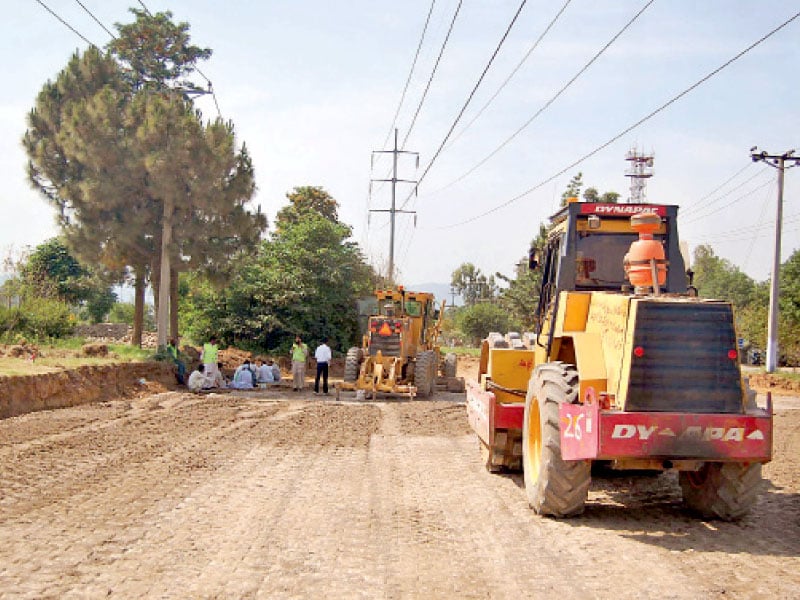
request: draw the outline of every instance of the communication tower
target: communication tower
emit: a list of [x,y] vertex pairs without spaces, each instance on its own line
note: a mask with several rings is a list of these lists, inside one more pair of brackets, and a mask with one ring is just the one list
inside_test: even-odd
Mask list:
[[641,154],[635,146],[626,153],[626,161],[631,162],[629,167],[624,174],[631,179],[630,194],[629,203],[646,203],[646,180],[653,176],[654,153],[652,151],[648,154],[642,152]]

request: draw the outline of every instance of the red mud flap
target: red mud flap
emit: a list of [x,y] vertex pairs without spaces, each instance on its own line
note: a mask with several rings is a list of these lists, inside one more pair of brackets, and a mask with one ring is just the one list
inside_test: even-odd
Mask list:
[[474,382],[467,382],[467,410],[469,422],[472,428],[484,442],[492,446],[494,442],[494,431],[498,429],[523,429],[524,403],[501,403],[497,401],[494,392],[484,391]]
[[582,405],[566,404],[560,406],[561,436],[561,449],[563,460],[599,459],[606,460],[633,458],[705,459],[732,461],[765,462],[771,460],[772,448],[772,419],[770,406],[765,410],[759,409],[746,414],[706,414],[604,411],[595,403]]

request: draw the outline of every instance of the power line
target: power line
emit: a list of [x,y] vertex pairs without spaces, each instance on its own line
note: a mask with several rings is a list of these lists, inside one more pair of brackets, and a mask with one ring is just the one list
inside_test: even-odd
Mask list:
[[559,171],[528,189],[506,201],[488,210],[462,221],[448,225],[437,227],[432,229],[448,229],[467,224],[497,211],[519,200],[549,183],[598,153],[670,106],[726,68],[734,62],[765,41],[794,21],[800,16],[800,11],[792,16],[718,67],[672,98],[605,142],[571,163]]
[[78,5],[103,29],[104,29],[112,39],[116,39],[116,37],[96,16],[79,0],[75,0]]
[[[756,225],[753,229],[754,232],[762,228],[762,224],[763,222],[772,188],[768,188],[762,201],[762,207]],[[753,251],[758,234],[754,233],[752,237],[742,265],[742,270],[746,269],[748,263]],[[769,226],[769,223],[764,224]]]
[[710,211],[699,215],[695,215],[688,220],[684,219],[681,223],[684,225],[696,222],[704,219],[722,210],[731,206],[748,197],[757,191],[773,183],[772,179],[764,182],[760,185],[752,189],[731,201]]
[[422,96],[412,118],[412,120],[400,147],[404,148],[413,129],[418,116],[426,98],[432,82],[438,68],[441,58],[446,47],[463,2],[463,0],[459,0],[446,35],[443,42],[431,73]]
[[73,27],[61,17],[51,9],[41,0],[35,0],[39,4],[53,16],[74,33],[78,36],[84,41],[92,47],[99,48],[98,46],[89,40],[82,34]]
[[597,61],[600,57],[641,15],[655,0],[649,0],[586,64],[543,105],[539,109],[537,112],[507,138],[497,147],[472,167],[460,176],[455,179],[438,190],[437,193],[457,183],[470,175],[482,166],[496,155],[523,131],[561,96],[578,78],[590,68],[593,63]]
[[494,93],[469,122],[454,136],[450,142],[451,146],[463,135],[497,97],[528,59],[565,11],[572,0],[566,0],[562,7],[535,41],[519,62]]
[[422,32],[404,87],[396,110],[392,122],[381,147],[385,148],[390,138],[393,131],[412,77],[425,37],[436,0],[432,0],[430,5]]
[[[753,165],[752,160],[746,164],[746,165],[739,169],[731,176],[713,190],[701,198],[700,198],[694,202],[694,205],[700,204],[702,202],[706,199],[714,195],[718,191],[722,189],[726,185],[747,169]],[[684,212],[694,210],[695,206],[688,206]]]
[[[193,65],[193,70],[206,80],[207,84],[208,91],[200,93],[206,93],[211,95],[214,102],[215,107],[218,113],[218,116],[221,120],[222,116],[216,95],[211,81],[201,70],[197,65]],[[146,14],[152,18],[154,16],[142,0],[138,0]]]
[[[696,204],[687,208],[683,213],[684,218],[688,215],[699,210],[702,211],[708,208],[709,206],[714,204],[727,197],[744,186],[751,181],[764,173],[769,167],[765,167],[735,187],[716,198],[703,205]],[[698,203],[708,198],[711,195],[708,195],[698,201]],[[724,185],[717,188],[718,190],[726,184]],[[743,169],[738,172],[741,173]]]
[[[422,182],[427,174],[442,151],[449,138],[471,101],[503,45],[526,3],[528,0],[522,0],[517,10],[478,79],[464,104],[453,122],[444,138],[420,177],[417,186]],[[410,194],[403,203],[403,207],[407,203],[411,196]]]

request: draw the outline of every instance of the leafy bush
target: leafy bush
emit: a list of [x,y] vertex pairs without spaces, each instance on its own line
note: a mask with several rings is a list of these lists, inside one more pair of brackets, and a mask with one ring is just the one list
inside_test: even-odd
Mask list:
[[491,331],[506,332],[516,324],[511,322],[507,311],[497,305],[489,303],[479,303],[472,306],[461,309],[456,317],[459,328],[467,338],[476,343]]
[[71,334],[75,326],[75,317],[71,314],[69,306],[65,303],[57,300],[45,298],[26,298],[18,308],[0,308],[0,328],[6,338],[10,336],[19,335],[32,339],[60,338]]
[[24,318],[25,322],[24,329],[26,333],[37,339],[65,337],[73,332],[75,325],[75,319],[66,303],[56,300],[44,298],[33,298],[25,300],[20,308],[25,314]]
[[[119,323],[133,325],[135,308],[133,303],[118,302],[113,304],[108,314],[107,320],[111,323]],[[155,330],[155,319],[153,307],[149,304],[144,306],[144,330]]]

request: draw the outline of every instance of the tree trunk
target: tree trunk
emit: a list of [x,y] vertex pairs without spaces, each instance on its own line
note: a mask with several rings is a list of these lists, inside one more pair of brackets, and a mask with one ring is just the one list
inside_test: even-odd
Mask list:
[[141,265],[135,268],[135,278],[134,317],[132,339],[131,344],[136,346],[141,347],[142,343],[142,338],[144,315],[145,292],[146,288],[145,267]]
[[172,239],[172,220],[174,208],[174,199],[168,194],[164,201],[164,208],[162,228],[160,278],[158,294],[157,326],[158,348],[161,349],[166,347],[168,339],[170,296],[171,287],[170,282],[171,270],[171,258],[170,254]]
[[178,318],[179,314],[178,307],[178,293],[179,283],[177,270],[173,268],[171,271],[170,280],[170,337],[176,340],[176,342],[180,340],[179,331],[179,322]]
[[[155,315],[158,314],[160,283],[160,267],[161,263],[160,258],[160,252],[155,251],[150,265],[151,281],[151,285],[153,289],[154,305]],[[157,242],[158,247],[160,247],[161,241],[161,237],[159,234]]]

